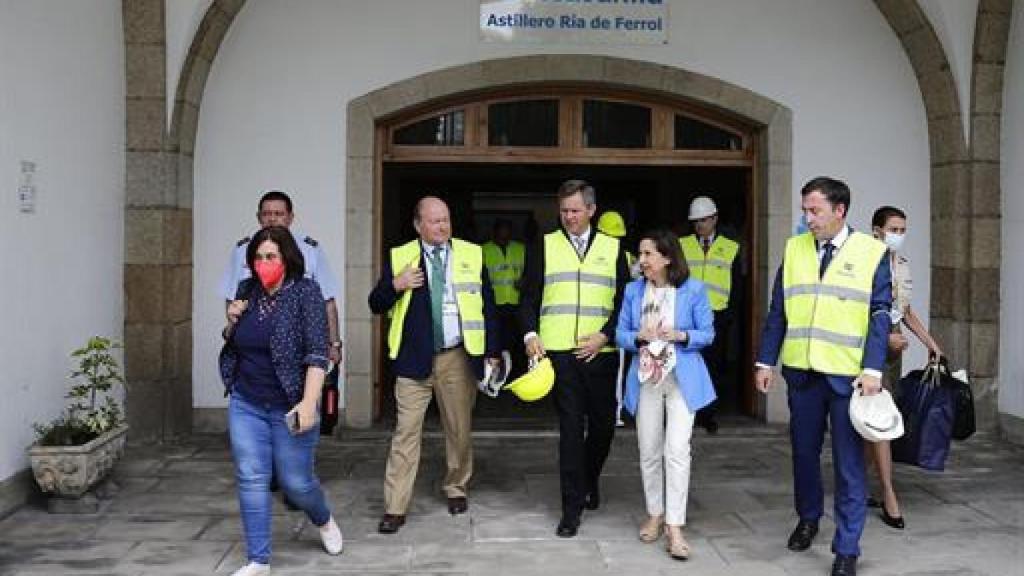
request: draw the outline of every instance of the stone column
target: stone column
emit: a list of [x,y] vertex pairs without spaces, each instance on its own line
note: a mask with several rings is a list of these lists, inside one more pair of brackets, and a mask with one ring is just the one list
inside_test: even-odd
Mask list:
[[127,394],[127,412],[133,441],[161,441],[189,432],[191,427],[191,247],[192,225],[191,209],[178,207],[175,154],[168,152],[165,80],[166,53],[164,0],[124,0],[122,4],[125,42],[126,92],[126,168],[124,289],[125,293],[125,370]]

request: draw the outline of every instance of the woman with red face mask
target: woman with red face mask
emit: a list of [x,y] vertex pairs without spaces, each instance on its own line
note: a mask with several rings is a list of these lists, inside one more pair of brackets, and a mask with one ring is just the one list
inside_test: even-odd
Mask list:
[[304,512],[319,530],[324,549],[332,555],[342,552],[342,533],[332,516],[314,469],[314,456],[319,437],[318,404],[328,364],[328,328],[321,290],[315,281],[304,277],[303,257],[290,232],[285,227],[270,227],[260,230],[249,243],[245,259],[255,277],[240,286],[237,299],[228,304],[228,324],[223,333],[228,342],[220,359],[221,375],[230,398],[228,417],[232,453],[235,464],[239,503],[246,542],[248,564],[236,571],[233,576],[261,576],[269,574],[271,546],[271,506],[270,481],[273,471],[289,500]]

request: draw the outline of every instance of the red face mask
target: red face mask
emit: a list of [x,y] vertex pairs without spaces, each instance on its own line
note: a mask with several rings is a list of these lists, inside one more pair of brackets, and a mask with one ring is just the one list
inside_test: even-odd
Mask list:
[[284,263],[278,259],[273,260],[259,260],[254,263],[255,272],[266,290],[278,284],[284,276],[285,272]]

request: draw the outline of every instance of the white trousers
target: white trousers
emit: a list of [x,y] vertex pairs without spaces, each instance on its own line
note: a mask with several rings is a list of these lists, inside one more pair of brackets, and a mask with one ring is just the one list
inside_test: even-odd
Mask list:
[[679,390],[674,374],[669,374],[658,387],[642,383],[637,409],[636,422],[642,478],[648,514],[654,516],[665,514],[665,523],[671,525],[685,525],[691,460],[690,443],[695,416],[688,408]]

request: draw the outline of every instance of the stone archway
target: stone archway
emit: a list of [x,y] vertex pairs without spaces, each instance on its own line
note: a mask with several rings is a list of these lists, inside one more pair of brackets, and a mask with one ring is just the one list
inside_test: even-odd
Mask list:
[[[217,50],[245,0],[213,0],[192,43],[178,82],[171,128],[166,127],[164,0],[122,0],[126,75],[125,305],[125,369],[129,387],[130,417],[136,439],[165,439],[191,430],[192,153],[204,85]],[[915,0],[874,0],[901,41],[918,78],[927,111],[930,147],[933,241],[932,283],[953,288],[932,293],[932,326],[958,363],[968,363],[978,382],[983,426],[995,422],[995,357],[998,332],[998,296],[985,298],[998,283],[999,253],[992,248],[993,221],[998,242],[999,177],[998,122],[992,120],[1001,108],[1002,71],[1012,0],[981,0],[975,42],[975,76],[972,88],[972,140],[969,147],[959,137],[962,124],[956,92],[942,46]],[[629,61],[582,56],[587,62],[578,68],[565,68],[560,57],[538,56],[514,60],[544,64],[542,73],[572,80],[597,77],[655,91],[666,91],[730,109],[765,122],[765,146],[787,159],[774,166],[764,157],[762,189],[791,191],[789,110],[781,109],[775,122],[740,88],[718,91],[692,74],[645,63],[642,72],[624,67]],[[384,88],[350,104],[348,122],[347,190],[372,189],[373,120],[412,98],[437,97],[442,91],[463,92],[484,81],[511,83],[537,81],[537,71],[525,66],[506,69],[480,63],[443,71]],[[372,247],[371,220],[364,217],[373,212],[372,194],[348,199],[347,235],[349,246]],[[782,237],[790,228],[789,198],[782,205],[766,204],[760,228],[773,238]],[[358,315],[370,286],[349,285],[346,333],[369,326],[369,319]],[[349,366],[352,383],[369,386],[369,366]],[[357,256],[345,265],[351,271],[372,273],[372,262]],[[349,425],[366,425],[368,420],[351,415]],[[365,403],[353,389],[350,407]],[[762,262],[777,262],[778,253],[768,253]]]
[[[517,57],[485,61],[439,70],[398,82],[351,101],[347,108],[346,212],[346,316],[344,326],[349,358],[346,376],[346,424],[358,427],[371,425],[373,413],[373,319],[364,303],[377,273],[373,256],[380,253],[373,227],[382,205],[374,190],[376,143],[374,139],[378,122],[406,110],[466,93],[543,83],[582,83],[664,95],[742,116],[761,128],[755,193],[760,197],[758,218],[760,278],[764,278],[779,264],[784,240],[789,236],[791,223],[791,113],[787,108],[761,95],[714,78],[649,62],[602,56],[562,54]],[[770,421],[785,420],[787,412],[781,387],[768,400],[764,411]]]
[[930,22],[915,0],[876,0],[876,4],[902,43],[919,82],[928,120],[931,174],[931,284],[945,289],[932,291],[930,304],[931,330],[956,366],[967,366],[973,382],[979,426],[993,429],[998,423],[998,369],[1000,242],[999,136],[1003,72],[1012,6],[1010,0],[981,0],[978,10],[972,71],[970,137],[967,143],[962,136],[963,118],[949,62]]
[[126,101],[125,260],[124,273],[125,370],[129,421],[135,440],[166,440],[192,432],[192,252],[193,150],[203,87],[223,37],[246,0],[215,0],[207,11],[192,42],[177,85],[171,124],[167,125],[165,78],[166,45],[164,0],[122,0],[125,45]]

